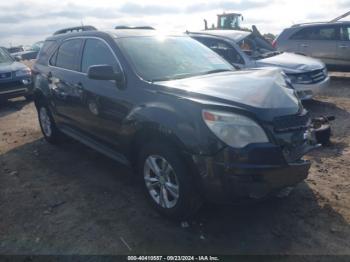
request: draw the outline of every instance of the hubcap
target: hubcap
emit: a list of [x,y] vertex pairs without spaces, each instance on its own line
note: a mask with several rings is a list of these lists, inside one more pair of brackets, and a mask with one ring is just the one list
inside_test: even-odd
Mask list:
[[52,133],[51,125],[51,121],[46,108],[45,107],[41,107],[40,109],[39,116],[40,121],[43,132],[47,137],[50,137]]
[[144,166],[144,177],[145,183],[149,193],[154,201],[159,205],[164,208],[173,208],[177,203],[179,196],[179,185],[177,177],[175,172],[168,161],[162,157],[155,155],[150,155],[146,160]]

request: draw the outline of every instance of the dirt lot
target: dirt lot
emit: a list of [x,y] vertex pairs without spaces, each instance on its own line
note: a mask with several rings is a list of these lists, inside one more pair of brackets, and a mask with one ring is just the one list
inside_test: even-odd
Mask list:
[[179,223],[168,221],[150,209],[141,191],[136,185],[130,170],[95,152],[76,142],[69,141],[59,146],[51,146],[43,140],[38,124],[34,105],[21,100],[16,100],[0,106],[0,254],[101,254],[154,253],[247,254],[350,254],[350,77],[339,73],[332,81],[332,85],[321,97],[304,105],[314,114],[335,115],[333,144],[329,147],[320,149],[307,156],[313,163],[309,178],[298,186],[289,198],[244,206],[205,206],[195,220],[189,222],[190,227],[184,227]]

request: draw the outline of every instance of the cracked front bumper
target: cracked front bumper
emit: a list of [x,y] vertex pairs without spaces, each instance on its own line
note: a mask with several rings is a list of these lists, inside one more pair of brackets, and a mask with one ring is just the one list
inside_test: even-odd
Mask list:
[[[235,150],[231,148],[226,148],[213,157],[193,156],[193,159],[198,169],[200,178],[201,188],[204,194],[209,201],[224,203],[222,202],[230,203],[244,199],[261,199],[286,187],[293,186],[307,178],[311,163],[308,161],[300,160],[296,160],[292,162],[287,162],[280,147],[270,144],[264,145],[252,145],[242,150]],[[311,146],[305,149],[304,153],[315,148]]]

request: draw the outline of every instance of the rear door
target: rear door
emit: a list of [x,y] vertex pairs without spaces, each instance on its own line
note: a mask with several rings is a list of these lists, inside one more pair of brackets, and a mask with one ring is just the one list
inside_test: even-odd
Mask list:
[[337,59],[337,41],[339,38],[339,27],[335,25],[323,25],[319,26],[315,26],[307,27],[301,29],[291,36],[291,40],[297,41],[298,45],[298,52],[305,55],[320,59],[327,64],[333,64]]
[[51,58],[49,62],[50,65],[48,74],[49,86],[53,97],[54,107],[57,114],[64,124],[68,124],[73,127],[78,128],[79,117],[80,117],[79,107],[77,107],[77,102],[79,102],[80,96],[76,89],[76,85],[80,75],[80,59],[83,41],[84,40],[76,38],[78,39],[73,39],[65,40],[59,47]]
[[341,65],[343,65],[350,66],[350,25],[344,25],[341,27],[340,40],[338,41],[337,48],[338,64]]

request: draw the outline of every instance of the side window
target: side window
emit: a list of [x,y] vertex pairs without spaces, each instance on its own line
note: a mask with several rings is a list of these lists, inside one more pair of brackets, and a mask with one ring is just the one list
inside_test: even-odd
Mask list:
[[55,66],[56,64],[56,62],[58,50],[57,49],[50,59],[49,62],[50,65]]
[[86,73],[87,72],[89,67],[93,65],[108,65],[113,66],[114,70],[118,68],[118,65],[114,55],[107,45],[102,41],[97,39],[88,39],[86,41],[83,53],[82,64],[82,72]]
[[350,41],[350,25],[348,26],[343,26],[341,29],[341,40],[344,41]]
[[309,40],[309,36],[311,35],[312,29],[313,28],[306,28],[302,29],[293,34],[290,38],[292,40]]
[[333,26],[331,27],[327,26],[329,27],[321,27],[316,30],[315,31],[313,35],[311,36],[312,40],[337,40],[337,28]]
[[337,40],[338,30],[336,26],[318,26],[316,27],[311,27],[302,29],[293,35],[290,39],[297,40]]
[[79,57],[82,41],[81,39],[71,39],[73,40],[68,40],[64,42],[63,43],[59,48],[56,59],[55,66],[75,71],[79,71],[80,68]]
[[201,37],[202,38],[195,38],[205,45],[218,54],[226,60],[231,63],[240,64],[244,64],[244,60],[243,59],[237,51],[237,50],[230,45],[224,41],[219,40],[213,38],[213,39]]
[[49,57],[56,46],[56,42],[55,41],[51,41],[47,40],[48,41],[45,41],[39,52],[39,53],[37,61],[38,64],[47,64]]

